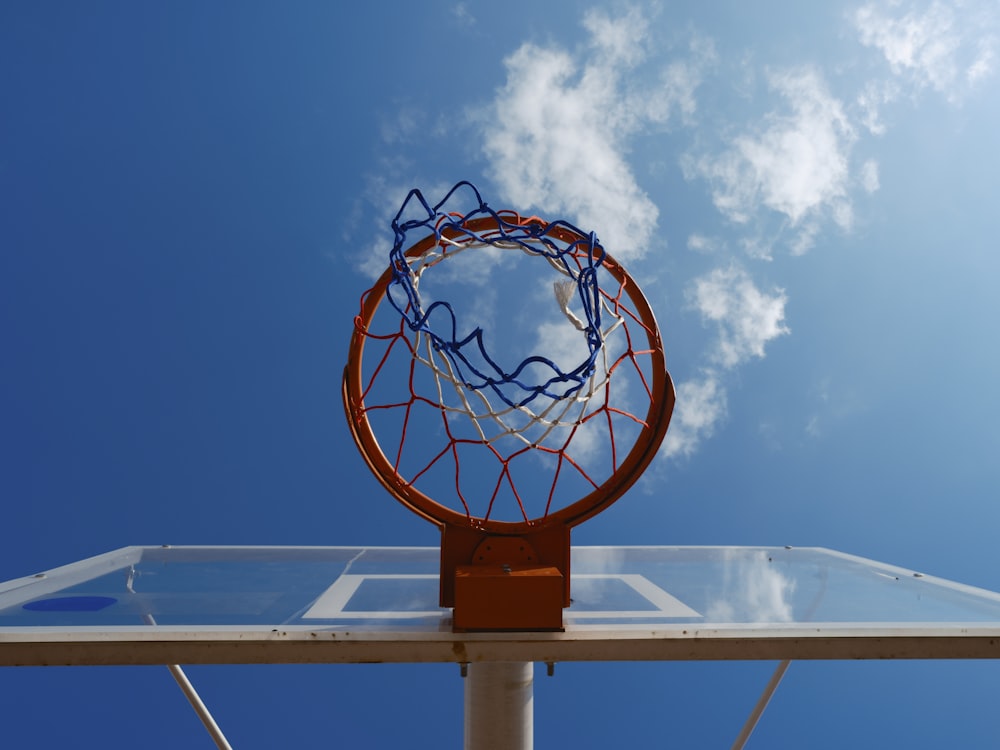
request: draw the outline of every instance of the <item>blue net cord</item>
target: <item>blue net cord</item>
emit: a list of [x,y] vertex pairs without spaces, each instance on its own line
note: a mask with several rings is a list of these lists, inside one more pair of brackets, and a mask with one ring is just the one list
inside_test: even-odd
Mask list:
[[[429,361],[436,354],[447,359],[448,378],[474,392],[493,392],[509,407],[519,410],[541,396],[556,401],[569,399],[582,390],[595,371],[597,359],[605,344],[601,320],[602,306],[597,274],[606,254],[593,232],[587,233],[562,220],[549,223],[491,210],[473,184],[463,181],[456,184],[439,203],[431,206],[418,189],[411,190],[392,222],[394,244],[389,256],[393,275],[387,289],[387,298],[414,332],[427,340]],[[564,311],[584,334],[589,355],[573,368],[565,370],[544,355],[531,355],[508,370],[499,364],[486,347],[481,326],[460,337],[455,311],[447,301],[437,300],[425,307],[419,293],[419,274],[454,251],[487,246],[522,250],[526,254],[542,257],[567,278],[566,285],[572,284],[583,311],[582,321],[569,313],[567,303],[573,292],[566,289],[555,291]],[[422,258],[406,257],[407,250],[433,234],[434,242]],[[461,212],[447,210],[445,206],[463,197],[472,197],[473,210]],[[487,219],[488,230],[475,231],[471,228],[479,219]],[[413,213],[417,218],[402,218]]]

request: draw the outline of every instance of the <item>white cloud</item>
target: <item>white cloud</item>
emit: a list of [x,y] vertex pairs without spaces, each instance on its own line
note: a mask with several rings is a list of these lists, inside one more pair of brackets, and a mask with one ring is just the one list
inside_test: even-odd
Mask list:
[[892,18],[882,14],[873,4],[857,9],[854,19],[863,44],[878,48],[895,71],[910,69],[936,89],[945,90],[956,77],[955,53],[959,45],[957,36],[953,32],[954,15],[949,7],[936,3],[922,14],[909,13],[900,18]]
[[658,122],[665,122],[675,108],[685,123],[690,124],[697,109],[695,93],[702,81],[706,66],[717,59],[715,48],[711,40],[692,34],[690,43],[691,59],[673,61],[661,74],[659,96],[645,97],[650,118]]
[[861,169],[861,183],[864,190],[870,194],[878,190],[880,186],[878,164],[875,160],[870,159],[864,162]]
[[716,237],[710,237],[697,233],[693,233],[688,237],[687,244],[688,249],[692,250],[699,253],[710,254],[715,252],[724,246],[723,241]]
[[558,316],[541,322],[536,322],[536,338],[531,355],[541,354],[556,364],[563,370],[569,372],[589,357],[586,335],[575,329],[563,315]]
[[693,93],[700,80],[700,68],[711,51],[702,43],[692,54],[692,60],[667,67],[656,87],[638,88],[637,67],[648,59],[649,21],[635,8],[617,19],[598,12],[587,13],[583,23],[590,35],[586,55],[575,55],[558,48],[524,44],[506,59],[507,82],[497,93],[488,121],[484,121],[484,149],[504,199],[522,209],[536,207],[549,215],[568,216],[585,229],[595,231],[614,256],[632,260],[647,252],[657,224],[659,209],[640,187],[626,158],[628,138],[649,127],[666,123],[675,111],[688,116],[695,110]]
[[861,124],[874,135],[883,135],[886,131],[886,126],[881,117],[880,110],[881,106],[897,99],[900,93],[898,87],[892,82],[873,81],[866,84],[856,99],[857,104],[861,111],[860,118]]
[[884,9],[875,3],[863,6],[854,13],[853,18],[861,43],[879,50],[896,75],[904,76],[920,88],[929,87],[953,101],[960,100],[969,87],[994,72],[996,53],[996,3],[932,2],[926,8],[903,10],[897,1]]
[[718,597],[710,600],[706,608],[706,616],[710,621],[727,622],[742,620],[753,622],[790,622],[794,616],[791,600],[797,584],[770,563],[766,552],[760,551],[748,556],[741,552],[728,553],[724,559],[724,588]]
[[476,20],[469,9],[467,3],[463,2],[458,2],[452,9],[452,14],[455,20],[462,26],[466,28],[470,28],[476,24]]
[[759,236],[745,236],[740,239],[739,244],[746,255],[756,260],[769,261],[773,260],[772,247],[773,240],[771,238]]
[[780,288],[772,294],[761,292],[745,271],[734,266],[726,268],[720,268],[694,280],[688,290],[689,300],[706,321],[710,321],[717,326],[717,337],[712,355],[713,360],[725,368],[731,368],[756,357],[764,357],[766,343],[790,330],[783,324],[786,296]]
[[716,269],[694,280],[688,290],[689,300],[705,320],[715,325],[717,334],[709,354],[714,366],[704,369],[698,378],[677,384],[676,406],[662,449],[663,455],[669,458],[685,458],[693,454],[701,443],[712,435],[717,425],[726,416],[726,393],[719,368],[730,369],[756,357],[764,357],[766,343],[790,331],[783,323],[786,297],[781,289],[769,294],[760,291],[744,270],[732,266]]
[[726,416],[726,393],[716,373],[708,369],[697,379],[683,382],[676,386],[676,403],[668,431],[665,437],[661,451],[664,456],[670,458],[687,458],[696,451],[701,442],[711,437],[716,425]]
[[996,52],[996,40],[988,37],[978,42],[979,51],[974,61],[970,64],[965,72],[966,81],[971,85],[975,85],[980,80],[987,77],[992,74],[995,68]]
[[647,20],[638,8],[633,7],[624,15],[619,18],[611,18],[598,10],[591,10],[586,12],[583,19],[583,25],[591,35],[590,43],[609,63],[621,62],[630,67],[639,63],[646,55],[646,49],[649,39]]
[[[800,229],[790,242],[789,249],[793,255],[803,255],[812,247],[819,232],[820,228],[817,222],[811,221]],[[847,206],[847,218],[849,221],[850,215],[850,210]]]
[[[706,178],[711,184],[713,200],[719,210],[736,223],[747,223],[763,207],[784,215],[791,226],[800,227],[825,215],[846,230],[850,225],[851,214],[848,196],[848,154],[856,136],[840,101],[832,96],[819,73],[809,67],[771,74],[769,84],[787,103],[789,110],[783,113],[772,112],[764,117],[762,127],[731,139],[728,149],[721,154],[686,160],[686,176]],[[815,232],[807,227],[796,243],[801,251],[809,246],[805,241]]]

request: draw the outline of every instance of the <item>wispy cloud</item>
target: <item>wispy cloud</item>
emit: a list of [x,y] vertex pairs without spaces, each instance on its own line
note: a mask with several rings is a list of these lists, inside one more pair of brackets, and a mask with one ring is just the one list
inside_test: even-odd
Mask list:
[[848,193],[848,155],[856,136],[841,102],[831,95],[820,73],[810,67],[771,73],[769,87],[785,101],[785,108],[767,113],[759,126],[732,138],[723,153],[687,158],[684,163],[688,179],[703,178],[710,183],[714,205],[732,221],[743,224],[750,222],[762,208],[783,215],[788,224],[798,230],[792,245],[793,251],[803,252],[811,246],[817,222],[829,218],[846,230],[852,223],[852,214]]
[[726,392],[717,373],[713,370],[706,370],[697,378],[680,383],[676,387],[676,406],[661,451],[663,455],[669,458],[686,458],[692,455],[703,441],[711,437],[716,427],[726,415]]
[[717,237],[713,237],[698,233],[693,233],[688,236],[687,245],[688,249],[700,253],[709,254],[714,253],[724,247],[724,241]]
[[712,360],[723,368],[732,368],[754,358],[764,357],[766,343],[777,337],[790,332],[784,324],[784,311],[787,298],[783,290],[778,289],[771,293],[762,292],[744,270],[734,266],[716,269],[694,280],[687,291],[691,303],[700,313],[703,319],[717,327]]
[[862,44],[879,50],[895,74],[904,78],[919,88],[929,87],[952,101],[961,100],[980,80],[995,72],[997,52],[997,8],[995,3],[959,2],[933,2],[923,7],[895,2],[887,4],[870,3],[856,10],[852,18]]
[[[883,108],[915,89],[931,89],[956,102],[996,70],[998,17],[995,2],[935,0],[927,4],[893,0],[887,3],[869,2],[849,16],[861,43],[881,53],[894,75],[866,83],[843,100],[831,91],[826,72],[809,65],[767,71],[767,87],[776,101],[762,117],[724,136],[722,148],[708,151],[703,143],[681,160],[687,180],[707,182],[715,207],[744,234],[727,244],[742,247],[749,258],[770,260],[779,240],[794,256],[808,251],[827,227],[850,230],[854,221],[854,199],[880,190],[879,164],[875,159],[853,162],[852,153],[861,135],[884,136],[888,128],[882,117]],[[695,378],[678,386],[678,409],[664,451],[670,456],[689,456],[725,416],[727,371],[763,355],[770,342],[788,332],[783,315],[787,299],[783,290],[761,291],[746,271],[732,266],[719,268],[690,282],[687,299],[716,333],[706,354],[707,363]],[[704,253],[716,246],[706,234],[690,234],[687,247]],[[821,435],[823,418],[817,413],[808,422],[807,433]]]
[[856,104],[860,111],[859,118],[861,125],[874,135],[879,136],[885,134],[887,127],[882,119],[881,108],[899,97],[899,87],[893,81],[870,81],[862,89],[856,98]]
[[466,28],[470,28],[476,25],[476,20],[465,2],[457,2],[452,9],[452,15],[459,25]]
[[745,270],[735,266],[716,269],[694,280],[687,289],[688,301],[700,314],[704,322],[716,330],[707,356],[711,365],[703,369],[698,376],[677,386],[677,405],[663,449],[664,454],[669,457],[683,458],[691,455],[703,441],[710,437],[726,414],[727,396],[722,374],[752,359],[763,357],[768,343],[790,331],[784,323],[784,312],[787,298],[783,290],[761,291]]
[[796,587],[795,581],[769,563],[767,553],[762,551],[748,555],[736,552],[727,554],[724,564],[724,589],[717,593],[709,603],[705,615],[710,620],[724,622],[742,621],[751,622],[788,622],[792,620],[793,614],[791,599]]
[[860,176],[862,188],[868,193],[872,193],[878,190],[880,186],[878,164],[873,158],[863,163]]
[[505,200],[522,208],[536,207],[548,214],[572,217],[585,229],[594,230],[608,249],[620,259],[634,259],[648,252],[660,210],[639,185],[626,158],[628,138],[646,128],[665,124],[676,113],[688,117],[695,111],[694,91],[700,81],[701,69],[712,53],[710,47],[701,43],[692,51],[690,60],[667,65],[656,84],[640,90],[631,85],[631,73],[648,59],[649,25],[643,13],[634,9],[615,19],[595,11],[586,14],[582,23],[590,35],[584,52],[574,53],[555,47],[524,44],[505,60],[508,81],[497,93],[487,121],[483,122],[485,151],[492,174]]

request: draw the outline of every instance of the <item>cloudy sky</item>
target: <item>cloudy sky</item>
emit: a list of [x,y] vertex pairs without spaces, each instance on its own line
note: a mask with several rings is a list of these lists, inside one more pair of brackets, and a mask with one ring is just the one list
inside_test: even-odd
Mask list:
[[[660,322],[679,401],[661,454],[629,496],[574,533],[577,544],[721,544],[826,546],[1000,591],[998,558],[1000,315],[997,202],[1000,191],[1000,5],[994,0],[718,3],[456,2],[336,4],[294,3],[7,3],[0,15],[0,429],[4,535],[0,579],[19,577],[128,544],[437,544],[436,531],[384,496],[358,456],[343,420],[338,384],[358,299],[389,258],[390,220],[411,187],[437,200],[459,179],[475,182],[493,206],[563,218],[594,232],[640,282]],[[367,739],[372,746],[440,747],[460,742],[461,682],[451,667],[201,668],[191,672],[236,748]],[[750,747],[991,746],[1000,732],[989,698],[998,675],[990,663],[793,664]],[[536,685],[537,744],[628,745],[729,746],[774,666],[754,664],[566,665]],[[196,745],[207,740],[165,671],[24,669],[0,671],[6,730],[18,746],[57,747],[91,736],[103,747]],[[499,293],[488,315],[520,303]]]

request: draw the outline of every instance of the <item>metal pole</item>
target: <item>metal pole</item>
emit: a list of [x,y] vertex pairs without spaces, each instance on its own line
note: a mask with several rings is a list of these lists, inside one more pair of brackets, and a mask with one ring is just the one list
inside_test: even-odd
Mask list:
[[742,750],[751,735],[791,662],[785,659],[778,666],[773,674],[735,742],[731,750]]
[[232,750],[231,746],[198,694],[179,665],[167,665],[171,673],[215,743],[219,750]]
[[464,686],[464,750],[533,750],[533,682],[534,664],[530,662],[482,662],[469,664]]

